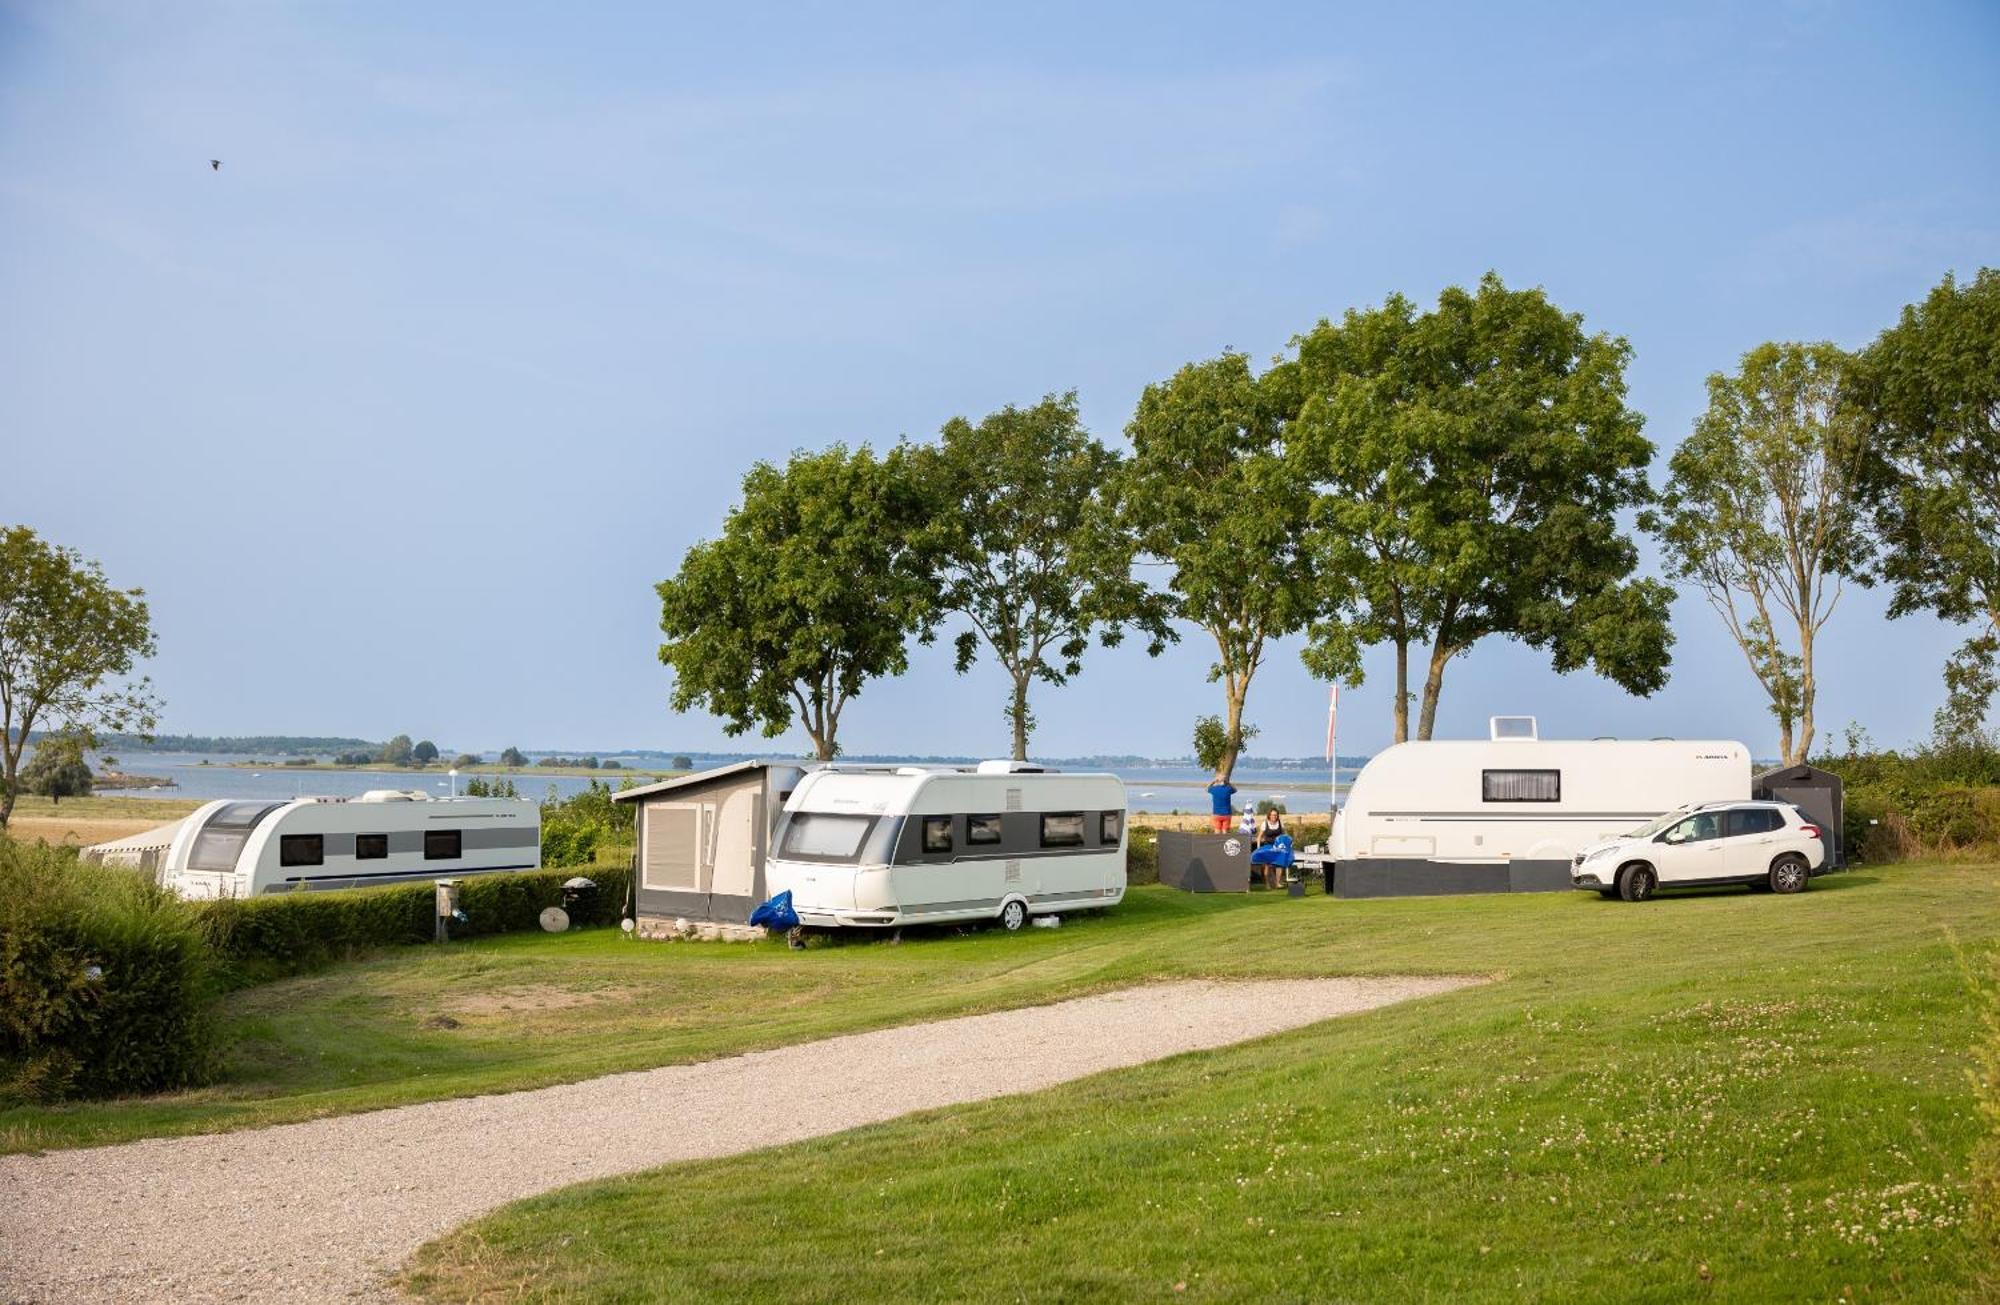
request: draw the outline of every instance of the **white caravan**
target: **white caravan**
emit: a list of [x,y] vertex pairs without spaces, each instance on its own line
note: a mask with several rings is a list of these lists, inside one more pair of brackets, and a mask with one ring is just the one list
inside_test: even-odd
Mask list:
[[189,898],[246,897],[275,892],[372,886],[507,871],[535,870],[540,866],[540,809],[531,799],[473,797],[433,798],[420,792],[374,790],[355,799],[237,800],[209,802],[183,821],[160,865],[160,883]]
[[1328,854],[1336,867],[1335,893],[1345,897],[1500,891],[1546,891],[1569,888],[1573,856],[1586,846],[1627,833],[1664,812],[1700,802],[1751,798],[1750,758],[1746,746],[1734,741],[1645,740],[1540,741],[1533,717],[1494,717],[1489,740],[1408,742],[1390,747],[1370,760],[1355,780],[1333,824]]
[[769,893],[789,891],[801,923],[817,926],[891,927],[917,923],[996,918],[1006,929],[1019,929],[1031,915],[1111,906],[1122,900],[1126,882],[1126,796],[1123,782],[1111,774],[1066,774],[1006,761],[987,761],[974,768],[829,766],[806,774],[788,800],[765,867]]

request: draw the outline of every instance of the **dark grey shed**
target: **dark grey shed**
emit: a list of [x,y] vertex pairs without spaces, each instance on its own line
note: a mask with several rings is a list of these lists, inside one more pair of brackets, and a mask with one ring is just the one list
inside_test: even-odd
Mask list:
[[637,931],[643,935],[669,933],[675,920],[745,925],[752,909],[766,898],[765,862],[770,841],[785,800],[806,772],[795,764],[747,761],[619,792],[614,801],[635,804],[636,844],[632,881],[632,905]]
[[1807,764],[1801,764],[1765,771],[1753,777],[1752,794],[1753,799],[1788,802],[1799,808],[1804,815],[1819,826],[1828,851],[1827,867],[1831,869],[1846,865],[1843,834],[1844,784],[1838,775]]

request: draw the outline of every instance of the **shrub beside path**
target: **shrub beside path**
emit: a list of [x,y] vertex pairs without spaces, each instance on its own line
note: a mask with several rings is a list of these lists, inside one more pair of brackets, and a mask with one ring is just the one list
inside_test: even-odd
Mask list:
[[824,1135],[922,1110],[1033,1090],[1179,1053],[1217,1047],[1479,982],[1468,977],[1161,983],[1048,1005],[856,1034],[720,1060],[627,1073],[533,1091],[442,1101],[265,1129],[0,1158],[0,1299],[35,1301],[338,1301],[395,1299],[387,1279],[422,1244],[502,1204],[568,1185],[681,1161],[724,1156]]

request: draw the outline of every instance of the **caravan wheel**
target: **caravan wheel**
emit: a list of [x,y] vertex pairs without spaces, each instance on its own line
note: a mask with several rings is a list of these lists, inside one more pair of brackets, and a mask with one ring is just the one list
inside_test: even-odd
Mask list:
[[1000,911],[999,922],[1002,928],[1008,931],[1017,931],[1024,927],[1028,918],[1028,911],[1025,903],[1017,898],[1005,903]]

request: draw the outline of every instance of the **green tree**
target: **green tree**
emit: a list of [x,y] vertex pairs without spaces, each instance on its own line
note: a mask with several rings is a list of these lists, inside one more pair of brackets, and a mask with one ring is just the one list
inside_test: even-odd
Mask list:
[[529,764],[529,759],[519,748],[510,746],[501,752],[499,759],[499,764],[509,767],[521,767]]
[[922,546],[936,572],[941,608],[964,616],[972,626],[955,639],[956,668],[967,672],[984,642],[1012,681],[1005,716],[1012,729],[1012,757],[1024,761],[1034,722],[1028,696],[1035,680],[1062,686],[1079,673],[1093,634],[1106,648],[1121,643],[1128,625],[1149,635],[1149,652],[1156,655],[1173,638],[1163,600],[1132,575],[1136,546],[1111,510],[1111,484],[1121,460],[1082,428],[1073,391],[1026,408],[1006,407],[975,424],[960,416],[945,424],[938,444],[917,449],[912,462],[932,501]]
[[86,561],[78,551],[48,543],[26,526],[0,527],[0,831],[9,823],[17,794],[21,760],[30,732],[50,723],[86,748],[94,747],[97,732],[151,731],[159,706],[147,678],[129,679],[136,662],[154,654],[156,645],[142,589],[114,590],[95,561]]
[[1259,732],[1256,726],[1239,723],[1234,729],[1227,727],[1221,718],[1213,714],[1197,717],[1193,734],[1194,753],[1198,767],[1227,779],[1243,749]]
[[1431,738],[1446,666],[1488,636],[1509,637],[1548,653],[1558,673],[1590,667],[1632,693],[1651,694],[1665,683],[1670,662],[1669,589],[1655,580],[1634,580],[1638,554],[1618,515],[1650,498],[1645,472],[1654,450],[1625,401],[1624,369],[1631,352],[1624,340],[1585,332],[1580,316],[1562,312],[1539,290],[1509,290],[1490,272],[1474,292],[1449,287],[1429,313],[1394,295],[1377,310],[1350,310],[1339,323],[1324,321],[1296,341],[1300,409],[1287,434],[1288,457],[1315,489],[1309,547],[1321,593],[1304,660],[1322,678],[1359,680],[1359,646],[1387,642],[1395,648],[1395,738],[1410,738],[1410,649],[1428,647],[1416,737]]
[[415,744],[411,752],[411,758],[419,766],[424,766],[436,761],[439,756],[439,751],[434,742],[427,739]]
[[1708,377],[1709,406],[1669,462],[1669,478],[1658,507],[1643,518],[1661,541],[1669,574],[1697,586],[1716,610],[1766,693],[1779,726],[1781,755],[1787,765],[1807,758],[1815,736],[1817,639],[1849,579],[1866,560],[1868,544],[1859,493],[1866,434],[1841,395],[1849,357],[1832,344],[1766,343],[1744,354],[1738,373]]
[[728,515],[721,537],[692,547],[675,576],[658,584],[665,638],[658,655],[675,673],[671,701],[677,712],[700,706],[722,718],[731,736],[755,727],[772,738],[802,723],[820,761],[837,756],[841,714],[868,680],[906,670],[908,636],[927,638],[935,590],[912,543],[921,508],[900,449],[878,458],[869,448],[837,445],[818,453],[795,453],[783,468],[759,461],[744,478],[742,502]]
[[25,792],[50,798],[57,806],[63,797],[89,796],[92,788],[93,776],[85,761],[80,740],[69,736],[44,736],[20,772],[20,787]]
[[[1224,713],[1198,721],[1196,739],[1203,766],[1227,780],[1251,731],[1243,722],[1248,689],[1272,642],[1303,627],[1317,599],[1311,567],[1300,545],[1297,524],[1310,509],[1311,493],[1284,458],[1283,436],[1294,398],[1288,369],[1255,376],[1245,355],[1234,352],[1184,367],[1167,381],[1146,387],[1127,432],[1135,451],[1112,484],[1120,520],[1146,560],[1172,568],[1164,596],[1170,617],[1200,627],[1218,649],[1208,678],[1223,685]],[[1215,744],[1212,759],[1202,753],[1204,739]]]
[[482,759],[474,754],[462,753],[456,756],[451,763],[451,769],[466,770],[478,765],[482,764]]
[[407,766],[413,761],[414,747],[409,736],[405,734],[399,734],[385,744],[378,755],[379,762],[400,766]]
[[1891,585],[1891,616],[1927,611],[1973,630],[1947,668],[1948,698],[1941,733],[1979,729],[1991,700],[1995,651],[2000,648],[2000,270],[1986,268],[1963,286],[1948,275],[1920,304],[1913,305],[1862,354],[1850,398],[1869,431],[1864,488],[1881,546],[1878,574]]
[[691,759],[684,755],[677,755],[671,759],[671,768],[678,771],[691,771],[694,767]]

